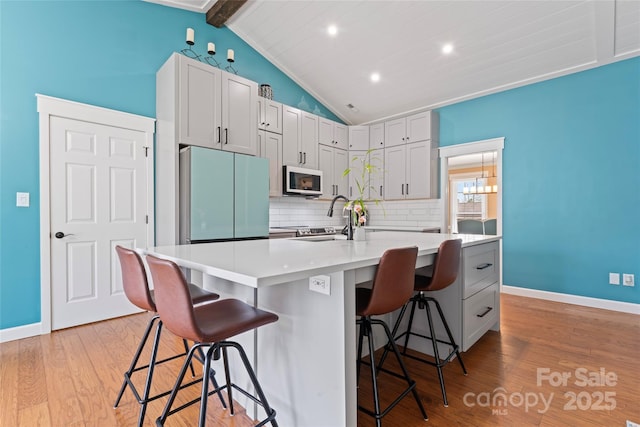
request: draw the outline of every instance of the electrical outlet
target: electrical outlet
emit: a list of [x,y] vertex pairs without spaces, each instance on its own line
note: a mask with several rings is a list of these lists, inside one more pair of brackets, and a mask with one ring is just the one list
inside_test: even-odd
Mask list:
[[620,274],[618,273],[609,273],[609,284],[614,285],[620,285]]
[[623,274],[623,285],[625,286],[629,286],[633,287],[634,285],[634,274],[625,274],[627,273]]
[[327,295],[330,295],[330,289],[331,291],[330,282],[330,276],[322,275],[317,276],[309,277],[309,290]]

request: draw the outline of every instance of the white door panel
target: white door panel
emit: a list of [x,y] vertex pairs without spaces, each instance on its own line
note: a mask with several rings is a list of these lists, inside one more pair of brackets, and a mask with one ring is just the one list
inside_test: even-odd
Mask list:
[[[58,117],[51,117],[50,132],[51,253],[51,299],[52,329],[59,329],[128,314],[138,311],[128,300],[123,292],[119,262],[114,248],[117,243],[129,247],[146,246],[147,238],[146,209],[148,196],[146,177],[145,136],[143,132]],[[56,237],[56,233],[63,233],[64,237]]]

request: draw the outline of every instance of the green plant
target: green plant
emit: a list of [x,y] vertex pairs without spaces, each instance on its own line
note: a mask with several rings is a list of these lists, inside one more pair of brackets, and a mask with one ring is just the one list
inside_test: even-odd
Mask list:
[[[348,208],[354,210],[353,220],[356,227],[365,225],[368,219],[368,210],[364,200],[372,201],[377,205],[381,204],[380,194],[378,194],[378,189],[371,185],[372,176],[383,173],[382,165],[382,160],[373,149],[369,149],[361,156],[354,156],[351,160],[351,166],[343,171],[343,176],[347,176],[352,175],[355,183],[356,198],[349,202]],[[368,189],[370,192],[369,197],[364,196]],[[377,197],[373,197],[373,194],[377,194]]]

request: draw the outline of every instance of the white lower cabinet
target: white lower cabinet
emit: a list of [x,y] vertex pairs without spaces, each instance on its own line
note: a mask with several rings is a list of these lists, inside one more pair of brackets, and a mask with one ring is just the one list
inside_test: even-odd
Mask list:
[[278,197],[282,196],[282,135],[264,131],[258,131],[258,137],[260,152],[260,157],[267,158],[269,161],[269,197]]
[[[456,282],[445,289],[428,294],[438,300],[451,331],[461,351],[466,351],[475,343],[489,330],[499,330],[500,324],[500,288],[499,241],[495,241],[471,246],[463,247],[460,270]],[[433,350],[431,342],[425,339],[411,336],[408,347],[426,354],[433,355]],[[413,325],[413,331],[425,335],[429,335],[425,311],[416,309]],[[432,305],[432,316],[435,322],[436,336],[443,340],[447,339],[447,335],[434,307]],[[439,351],[441,355],[451,351],[450,347],[439,343]],[[399,331],[404,331],[408,322],[409,313],[406,313]],[[393,318],[394,322],[400,312],[395,312]]]
[[479,291],[477,294],[462,300],[462,324],[463,334],[461,346],[462,351],[466,351],[492,327],[499,319],[499,303],[500,299],[499,294],[499,285],[497,282]]
[[322,145],[319,145],[319,168],[323,173],[323,190],[322,199],[330,199],[337,195],[342,195],[349,198],[348,189],[348,177],[344,176],[344,172],[348,166],[348,151]]

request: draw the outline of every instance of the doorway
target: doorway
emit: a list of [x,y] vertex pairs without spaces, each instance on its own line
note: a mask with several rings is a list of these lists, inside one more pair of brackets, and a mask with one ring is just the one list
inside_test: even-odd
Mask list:
[[113,247],[118,244],[129,247],[147,247],[153,243],[153,145],[154,119],[55,98],[38,95],[38,111],[40,115],[40,169],[41,333],[47,333],[54,330],[133,313],[139,310],[129,302],[123,292],[120,267]]
[[441,229],[448,233],[481,234],[502,235],[502,151],[504,147],[504,138],[496,138],[440,148],[440,170],[441,196],[444,200],[443,206],[444,210]]

